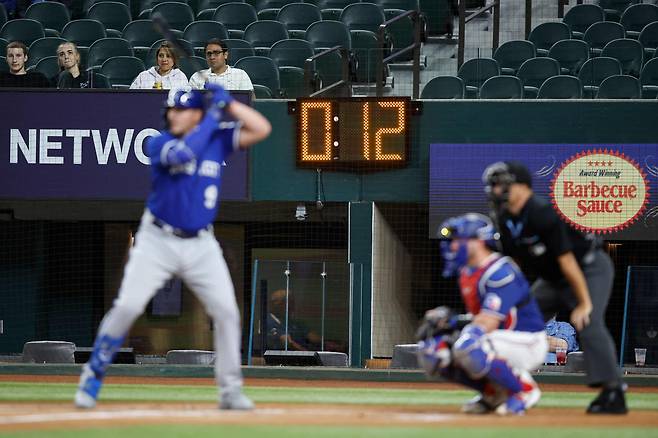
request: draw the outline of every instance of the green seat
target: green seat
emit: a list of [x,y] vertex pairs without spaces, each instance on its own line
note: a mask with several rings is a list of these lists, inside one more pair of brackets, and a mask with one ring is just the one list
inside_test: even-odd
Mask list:
[[209,9],[213,10],[213,11],[223,4],[235,2],[241,2],[238,0],[200,0],[198,4],[198,10],[201,11]]
[[638,77],[640,73],[643,63],[644,51],[642,45],[636,40],[627,38],[614,40],[607,44],[601,53],[601,56],[609,57],[617,59],[620,63],[622,67],[622,74]]
[[557,41],[549,51],[548,57],[555,59],[560,64],[561,74],[576,76],[581,67],[589,59],[590,51],[589,46],[585,41],[574,39]]
[[46,37],[43,27],[38,21],[31,19],[15,19],[6,22],[0,31],[0,37],[8,41],[20,41],[29,47],[35,40]]
[[430,80],[425,86],[421,92],[420,99],[463,99],[466,91],[464,81],[460,78],[456,76],[439,76]]
[[642,88],[642,98],[650,98],[652,99],[658,96],[658,58],[653,58],[646,63],[643,68],[640,77],[640,81]]
[[599,56],[606,44],[614,40],[625,38],[625,30],[620,24],[615,22],[606,21],[604,22],[599,22],[595,23],[586,30],[583,40],[589,44],[593,56]]
[[131,43],[136,57],[137,57],[144,61],[151,46],[154,42],[160,40],[162,37],[160,33],[156,31],[151,20],[134,20],[126,25],[122,33],[122,37]]
[[578,75],[583,85],[583,97],[588,98],[594,98],[602,81],[608,77],[615,75],[621,75],[622,73],[621,65],[617,59],[606,57],[595,57],[585,62]]
[[293,99],[306,96],[307,95],[304,82],[304,71],[302,68],[291,66],[279,66],[279,75],[281,88],[284,98]]
[[536,48],[532,42],[524,40],[513,40],[504,43],[498,47],[494,53],[493,58],[498,62],[502,75],[515,75],[522,63],[529,59],[536,57]]
[[[375,83],[377,79],[378,58],[381,51],[383,50],[375,33],[367,30],[353,30],[350,32],[352,43],[353,52],[358,61],[356,73],[356,83]],[[388,74],[388,67],[384,66],[383,80],[385,81]]]
[[655,23],[648,24],[641,32],[638,38],[638,40],[642,45],[644,49],[644,59],[646,60],[650,59],[654,57],[656,53],[656,49],[658,48],[658,22],[653,22]]
[[619,22],[621,16],[626,9],[633,4],[639,3],[641,0],[599,0],[599,6],[604,9],[606,17],[606,21]]
[[178,63],[178,67],[189,79],[196,72],[207,68],[207,64],[205,59],[197,56],[191,57],[185,57],[179,58]]
[[658,6],[651,4],[641,4],[643,3],[629,6],[623,13],[620,20],[620,24],[625,27],[627,38],[638,39],[641,32],[648,24],[658,22]]
[[192,22],[186,27],[183,34],[183,38],[191,43],[194,47],[195,53],[199,56],[205,57],[204,48],[208,40],[215,38],[222,40],[228,39],[228,33],[224,25],[218,22],[210,20]]
[[99,72],[100,73],[107,77],[110,83],[113,88],[129,88],[134,79],[145,69],[142,61],[138,58],[126,56],[119,56],[108,59],[103,63]]
[[90,88],[95,89],[110,89],[112,88],[109,80],[106,76],[101,74],[97,72],[89,72],[90,84]]
[[572,37],[578,39],[583,39],[585,31],[594,23],[605,21],[605,12],[599,5],[593,4],[577,4],[570,8],[565,15],[562,21],[570,27],[572,33]]
[[96,4],[102,2],[108,2],[108,1],[121,3],[127,6],[132,16],[132,11],[130,11],[131,4],[131,0],[82,0],[82,13],[84,17],[91,18],[87,16],[90,9]]
[[560,22],[547,22],[539,25],[534,28],[529,35],[528,40],[534,43],[536,47],[538,56],[547,56],[550,48],[558,41],[572,38],[569,26],[567,24]]
[[2,38],[0,38],[0,55],[5,55],[6,53],[6,48],[9,43],[6,39]]
[[343,9],[356,1],[352,0],[316,0],[311,2],[317,5],[321,12],[323,20],[329,20],[338,21]]
[[449,37],[453,37],[454,25],[453,19],[455,14],[454,3],[450,0],[419,0],[419,5],[421,13],[425,16],[427,25],[427,31],[429,36],[439,36],[446,35]]
[[[317,78],[324,88],[325,87],[342,80],[342,59],[339,52],[334,51],[315,60],[315,69],[317,73]],[[322,50],[316,50],[316,52],[320,52]]]
[[272,90],[268,87],[263,85],[257,84],[253,84],[254,90],[254,94],[256,99],[270,99],[274,97],[273,94]]
[[68,9],[64,4],[53,1],[41,1],[43,2],[33,4],[29,6],[25,14],[25,18],[32,19],[40,22],[44,28],[46,32],[50,29],[60,33],[65,25],[70,21],[70,14]]
[[276,20],[283,23],[286,27],[291,38],[304,38],[306,30],[312,23],[323,20],[320,10],[316,5],[307,3],[290,3],[280,9],[277,15]]
[[556,60],[548,57],[539,57],[525,61],[519,69],[517,76],[523,82],[524,88],[524,98],[536,98],[540,87],[550,77],[560,75],[560,65]]
[[71,21],[64,26],[61,34],[62,38],[76,43],[80,47],[90,47],[93,42],[102,38],[106,38],[106,34],[105,29],[102,23],[96,20],[88,19],[80,19]]
[[134,52],[130,44],[127,40],[119,38],[104,38],[94,42],[90,47],[87,58],[87,64],[88,68],[99,68],[108,58],[119,56],[134,56]]
[[487,79],[481,87],[479,95],[480,99],[521,99],[523,96],[523,85],[520,79],[514,76],[506,75],[501,76],[495,76]]
[[[60,44],[67,42],[66,40],[58,37],[44,37],[46,38],[41,38],[33,42],[29,47],[28,53],[29,53],[28,59],[26,65],[28,68],[37,64],[38,61],[43,58],[53,56],[57,56],[57,49]],[[1,52],[6,54],[6,49]]]
[[311,24],[306,31],[306,40],[309,41],[315,50],[330,48],[336,46],[341,46],[347,49],[351,49],[351,39],[349,31],[345,25],[342,22],[338,21],[325,20]]
[[582,92],[583,88],[581,82],[578,78],[573,76],[562,75],[549,78],[540,86],[538,97],[540,99],[578,99],[582,98]]
[[465,86],[465,98],[478,98],[480,88],[486,80],[492,77],[500,75],[500,69],[496,60],[489,58],[475,58],[467,61],[459,68],[458,75],[464,82]]
[[[388,27],[388,34],[392,41],[393,45],[393,53],[405,48],[414,43],[414,21],[408,16],[394,23]],[[406,11],[399,9],[385,9],[384,12],[386,20],[390,20],[395,17],[406,12]],[[403,62],[412,60],[413,56],[413,51],[409,51],[394,60],[393,62]]]
[[607,78],[601,83],[596,98],[599,99],[641,99],[641,88],[639,80],[633,76],[625,75],[615,75]]
[[48,56],[50,57],[45,57],[39,60],[33,68],[32,72],[33,71],[42,73],[53,85],[56,81],[58,76],[61,71],[58,60],[58,56]]
[[0,3],[0,29],[8,20],[8,15],[5,7],[3,3]]
[[252,4],[257,12],[258,20],[276,20],[277,15],[281,8],[298,0],[248,0],[247,2]]
[[151,15],[160,14],[168,23],[171,28],[182,32],[187,26],[195,20],[194,14],[190,6],[186,4],[172,1],[168,1],[155,5],[151,11]]
[[196,16],[196,20],[199,21],[212,21],[213,16],[215,12],[215,9],[205,9],[199,11]]
[[278,21],[266,20],[264,21],[256,21],[247,26],[244,32],[243,39],[251,43],[257,55],[267,55],[272,45],[278,41],[288,39],[288,33],[286,27]]
[[241,59],[250,56],[254,56],[255,52],[253,46],[247,41],[239,39],[227,39],[223,41],[227,46],[229,50],[229,56],[228,61],[229,65],[234,65]]
[[[6,59],[4,56],[0,56],[0,72],[9,72],[9,67],[7,63]],[[4,51],[3,53],[5,53]]]
[[108,36],[121,37],[121,32],[131,20],[131,17],[129,7],[123,3],[115,1],[104,1],[93,4],[87,13],[87,18],[96,20],[102,23],[105,27]]
[[[147,54],[144,60],[144,65],[148,68],[157,64],[156,56],[158,48],[167,40],[162,39],[153,43],[149,49]],[[183,39],[178,39],[178,43],[183,46],[184,50],[188,53],[194,53],[194,49],[191,43]],[[183,55],[177,52],[179,59],[183,57]]]
[[240,59],[235,65],[235,67],[243,70],[247,73],[253,84],[263,85],[267,87],[272,91],[274,96],[278,96],[281,88],[278,68],[272,59],[262,56],[250,56]]
[[419,0],[374,0],[372,1],[383,9],[398,9],[407,11],[410,10],[420,10]]
[[137,16],[141,19],[149,17],[151,12],[153,8],[159,4],[167,2],[175,2],[184,4],[188,4],[187,0],[134,0],[131,7],[133,16]]
[[258,20],[256,12],[253,6],[246,3],[232,2],[221,5],[217,8],[213,16],[213,20],[222,23],[227,29],[231,38],[242,38],[245,30],[248,25]]
[[271,48],[269,52],[269,57],[274,60],[279,67],[288,66],[296,67],[304,69],[306,60],[314,55],[314,51],[311,45],[308,41],[299,39],[288,39],[276,42]]
[[373,3],[353,3],[344,8],[340,17],[340,21],[345,24],[350,31],[355,30],[364,30],[372,32],[376,34],[379,30],[379,26],[385,21],[385,17],[381,7]]

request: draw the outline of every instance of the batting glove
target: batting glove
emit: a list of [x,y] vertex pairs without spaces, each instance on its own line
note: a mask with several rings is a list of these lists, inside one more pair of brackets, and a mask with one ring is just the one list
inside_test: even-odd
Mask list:
[[218,107],[221,109],[227,106],[234,100],[232,96],[221,86],[217,84],[207,83],[205,85],[205,89],[211,91],[212,95],[210,101],[211,105]]

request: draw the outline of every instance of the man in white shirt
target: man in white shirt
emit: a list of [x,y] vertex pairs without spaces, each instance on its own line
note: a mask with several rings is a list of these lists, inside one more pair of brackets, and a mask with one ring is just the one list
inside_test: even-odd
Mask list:
[[253,85],[247,73],[243,70],[231,67],[227,63],[229,55],[228,47],[225,42],[219,39],[211,39],[206,43],[205,52],[206,58],[209,68],[194,73],[190,79],[190,85],[192,89],[203,89],[206,82],[220,85],[229,91],[244,90],[253,91]]

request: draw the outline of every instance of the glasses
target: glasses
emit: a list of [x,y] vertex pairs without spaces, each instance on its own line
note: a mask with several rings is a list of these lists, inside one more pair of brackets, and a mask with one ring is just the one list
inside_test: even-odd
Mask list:
[[225,50],[219,50],[217,51],[207,51],[205,56],[209,58],[213,56],[218,56],[222,54],[228,52]]

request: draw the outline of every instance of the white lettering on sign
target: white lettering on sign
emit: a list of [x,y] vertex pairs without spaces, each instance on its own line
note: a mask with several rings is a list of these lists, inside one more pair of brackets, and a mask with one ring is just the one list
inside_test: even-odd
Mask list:
[[[158,135],[158,131],[152,128],[141,129],[135,136],[135,129],[127,129],[120,133],[118,129],[112,128],[108,130],[70,129],[30,129],[26,130],[14,129],[9,129],[9,164],[18,164],[21,160],[28,164],[59,165],[70,163],[77,165],[83,164],[84,159],[90,160],[94,156],[96,164],[105,165],[109,163],[126,164],[132,148],[136,160],[145,165],[150,165],[150,160],[144,150],[144,143],[147,137]],[[89,152],[92,141],[95,154],[84,153],[86,148]]]

